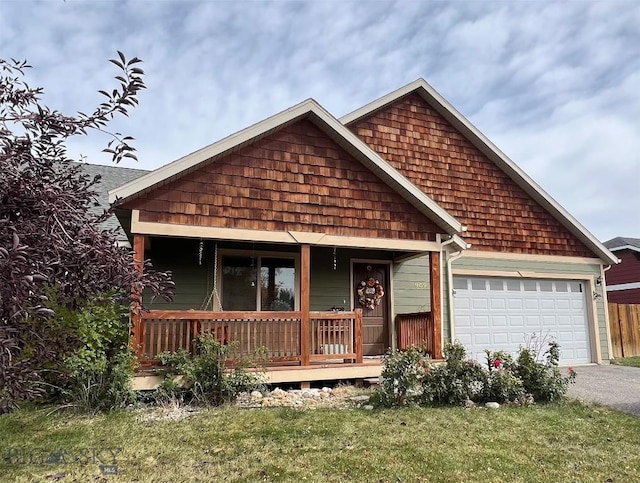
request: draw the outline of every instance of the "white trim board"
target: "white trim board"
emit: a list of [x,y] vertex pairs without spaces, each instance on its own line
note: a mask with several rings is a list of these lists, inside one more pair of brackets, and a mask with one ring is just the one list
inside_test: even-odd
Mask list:
[[131,234],[167,236],[256,242],[294,244],[308,244],[314,246],[328,246],[388,250],[397,250],[421,252],[440,251],[440,243],[429,241],[403,240],[376,238],[354,237],[307,232],[255,230],[159,223],[139,221],[139,210],[132,210],[131,229]]
[[570,280],[576,280],[593,282],[595,277],[591,274],[574,274],[576,273],[566,274],[541,272],[527,271],[492,270],[478,269],[456,269],[455,266],[452,270],[453,275],[461,276],[482,277],[512,278],[529,279],[547,279]]
[[520,186],[523,190],[529,194],[606,263],[618,264],[619,260],[594,236],[506,155],[498,148],[452,105],[423,79],[420,78],[340,118],[341,123],[348,125],[374,112],[407,95],[415,92],[446,119],[472,143]]
[[471,258],[494,259],[503,260],[528,261],[562,263],[583,264],[602,265],[602,260],[599,258],[577,257],[550,255],[524,254],[505,252],[494,252],[474,250],[467,250],[458,258]]
[[628,249],[629,250],[640,252],[640,247],[638,247],[631,245],[625,245],[623,246],[622,246],[611,248],[608,249],[612,252]]
[[619,291],[636,289],[640,289],[640,282],[632,282],[630,283],[626,283],[611,285],[609,285],[605,288],[607,288],[607,292]]

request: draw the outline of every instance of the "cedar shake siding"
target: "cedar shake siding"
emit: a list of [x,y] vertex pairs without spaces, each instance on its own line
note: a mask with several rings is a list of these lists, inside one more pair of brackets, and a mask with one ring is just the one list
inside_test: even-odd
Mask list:
[[190,225],[278,231],[318,232],[332,235],[430,241],[435,240],[435,233],[443,231],[359,162],[310,121],[303,120],[282,128],[232,154],[223,157],[123,205],[124,208],[140,210],[140,221]]
[[594,253],[589,249],[490,160],[417,94],[413,93],[351,124],[349,128],[406,177],[469,229],[461,236],[477,250],[552,255],[594,257]]

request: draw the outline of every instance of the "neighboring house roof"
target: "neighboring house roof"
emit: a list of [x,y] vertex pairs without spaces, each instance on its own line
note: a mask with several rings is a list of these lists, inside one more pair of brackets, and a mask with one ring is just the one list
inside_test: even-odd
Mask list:
[[403,97],[413,93],[420,95],[423,99],[467,138],[470,142],[499,167],[526,192],[548,211],[563,225],[604,261],[616,264],[620,261],[595,237],[546,192],[505,154],[499,149],[431,86],[423,79],[419,79],[372,102],[340,118],[341,122],[347,125],[351,124],[385,107]]
[[311,121],[369,169],[378,177],[426,216],[431,219],[449,234],[454,235],[465,231],[465,227],[456,219],[388,163],[314,100],[309,99],[263,121],[177,160],[109,192],[109,201],[119,204],[132,199],[151,189],[156,188],[196,169],[204,163],[209,162],[235,151],[281,128],[303,119]]
[[603,243],[605,247],[606,246],[611,252],[620,250],[627,249],[634,251],[640,252],[640,238],[616,237]]
[[[150,172],[148,170],[144,170],[121,167],[116,165],[109,166],[84,163],[72,163],[75,164],[80,164],[84,173],[92,177],[99,175],[101,177],[99,183],[92,188],[97,193],[96,200],[100,205],[90,207],[89,212],[96,214],[101,214],[110,207],[109,198],[108,194],[110,190],[139,178]],[[102,225],[104,229],[116,229],[118,242],[124,244],[128,243],[127,237],[116,216],[112,215],[109,219],[105,221]]]

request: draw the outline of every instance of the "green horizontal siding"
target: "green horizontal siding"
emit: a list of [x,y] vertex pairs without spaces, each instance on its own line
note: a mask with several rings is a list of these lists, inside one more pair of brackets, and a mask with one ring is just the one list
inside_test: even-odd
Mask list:
[[336,250],[336,267],[334,271],[333,248],[319,248],[311,247],[311,273],[310,308],[314,311],[324,311],[335,306],[342,307],[346,310],[350,310],[351,293],[350,288],[350,260],[351,252],[346,250]]
[[430,311],[430,272],[429,255],[425,254],[424,256],[393,264],[393,290],[394,310],[395,314],[412,313]]
[[[199,262],[199,241],[191,239],[165,238],[153,238],[150,249],[145,253],[145,257],[151,259],[155,270],[172,272],[172,277],[176,285],[174,301],[170,303],[160,299],[151,302],[150,293],[145,293],[145,307],[160,310],[166,309],[183,310],[203,308],[213,288],[214,270],[213,262],[214,256],[214,245],[211,241],[205,242],[201,265]],[[311,310],[323,311],[335,306],[343,307],[347,310],[351,310],[351,294],[350,279],[352,259],[389,260],[392,252],[336,248],[336,269],[333,263],[333,248],[311,247]],[[248,253],[259,252],[265,248],[261,245],[226,245],[221,243],[219,248],[246,248]],[[279,251],[277,246],[267,246],[269,250],[275,252]],[[293,250],[288,246],[285,251],[290,254]]]
[[[543,261],[466,257],[464,256],[453,261],[453,270],[459,269],[479,271],[477,275],[482,276],[482,272],[497,271],[520,272],[535,272],[539,274],[553,274],[574,275],[576,279],[587,276],[592,276],[596,279],[600,274],[601,265],[597,264],[583,264],[558,261]],[[598,296],[596,300],[596,317],[599,336],[602,360],[609,360],[608,341],[609,335],[606,326],[605,313],[606,309],[602,295],[602,286],[596,286],[594,289]],[[443,316],[443,330],[446,340],[450,340],[451,332],[451,318],[449,312],[449,301],[451,292],[446,275],[446,260],[443,261],[444,285]],[[587,304],[591,304],[592,294],[586,292]]]
[[201,309],[208,298],[208,286],[212,288],[213,269],[212,269],[213,253],[203,252],[202,264],[199,264],[199,241],[191,239],[163,238],[154,238],[151,243],[151,248],[145,254],[145,258],[150,258],[156,271],[172,271],[172,278],[176,285],[174,295],[174,301],[170,303],[159,298],[152,302],[148,291],[144,295],[144,303],[148,308],[156,310],[171,309],[176,310]]

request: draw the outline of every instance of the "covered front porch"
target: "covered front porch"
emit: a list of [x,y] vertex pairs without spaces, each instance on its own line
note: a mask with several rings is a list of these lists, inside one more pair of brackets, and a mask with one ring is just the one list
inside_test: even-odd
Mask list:
[[[145,303],[146,310],[132,313],[132,333],[138,359],[143,370],[158,364],[155,356],[166,351],[195,350],[194,340],[207,331],[223,344],[234,343],[233,357],[255,360],[266,368],[268,381],[272,383],[323,380],[361,379],[380,376],[382,355],[390,348],[402,349],[414,345],[422,346],[436,359],[441,353],[440,278],[440,251],[411,251],[415,244],[398,245],[393,249],[382,250],[378,247],[312,245],[307,243],[279,245],[266,242],[232,242],[228,240],[167,237],[133,234],[135,258],[141,268],[143,259],[150,258],[158,270],[173,270],[178,290],[174,304]],[[359,303],[358,288],[371,275],[384,289],[384,295],[372,307]]]

